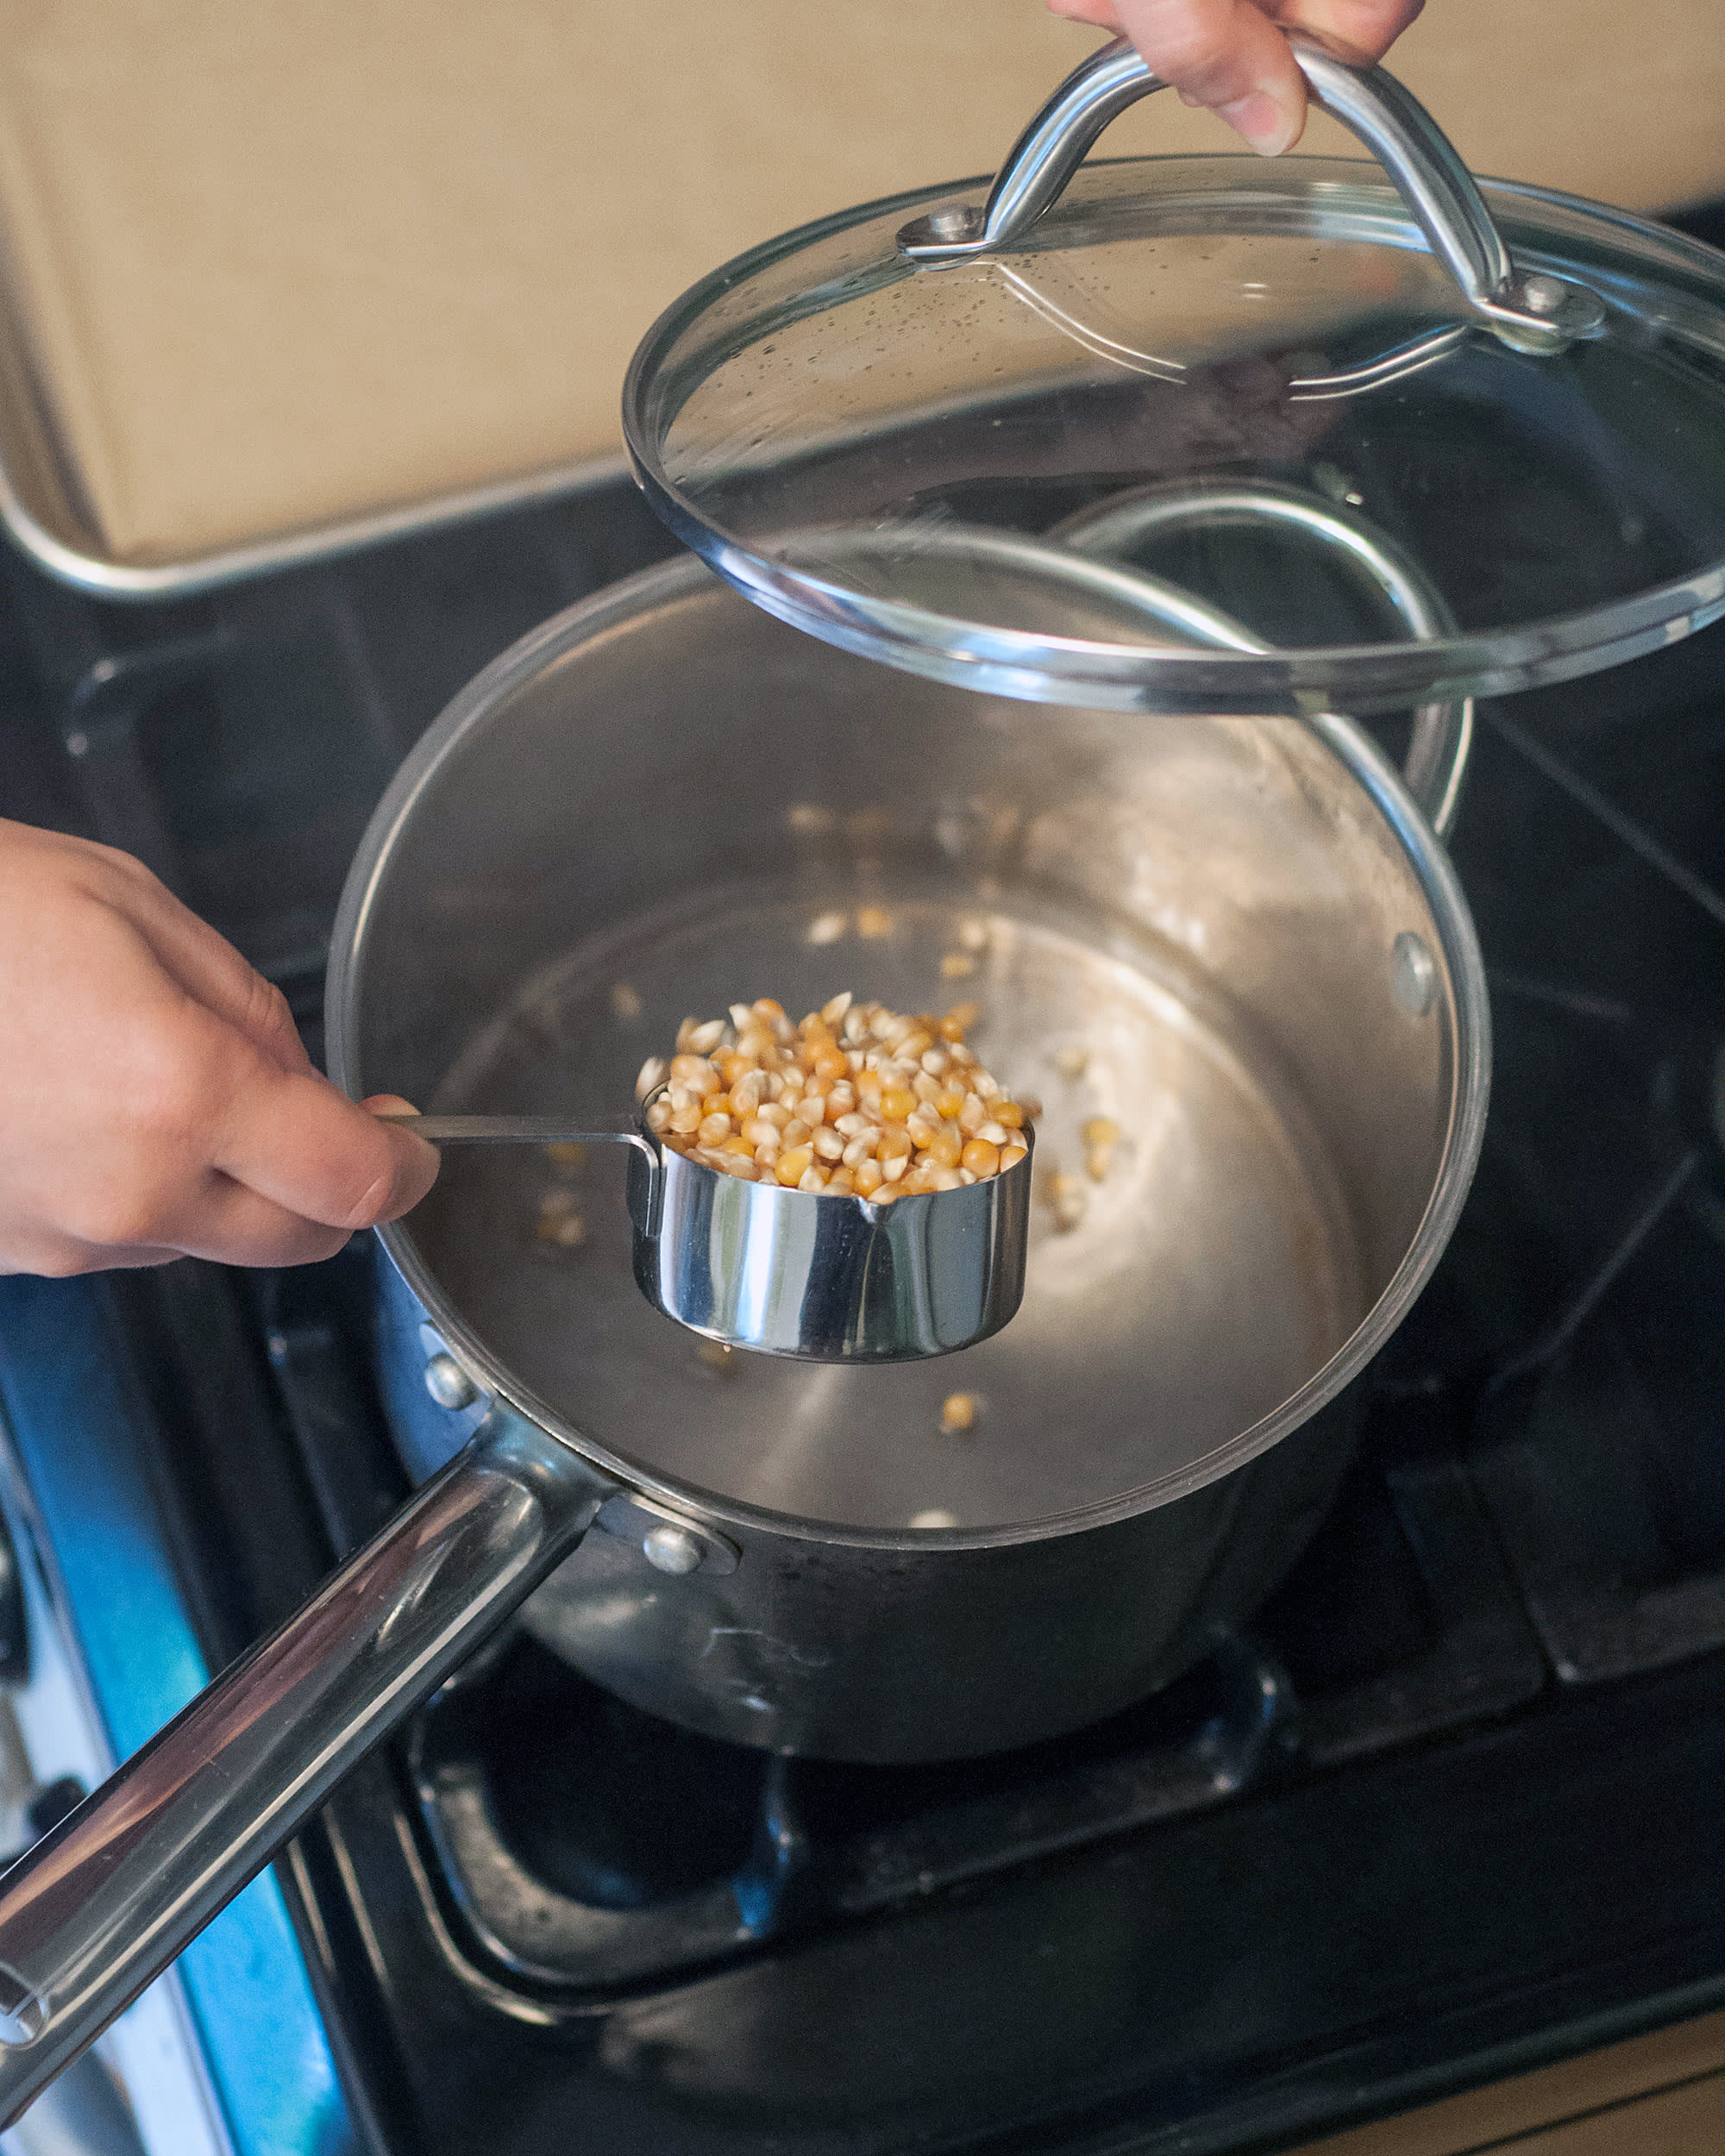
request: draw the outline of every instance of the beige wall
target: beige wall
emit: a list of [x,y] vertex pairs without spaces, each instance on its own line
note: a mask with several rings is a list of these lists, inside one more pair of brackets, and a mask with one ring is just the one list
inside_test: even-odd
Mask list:
[[[97,523],[115,551],[144,560],[616,448],[616,395],[629,351],[656,311],[699,271],[794,221],[898,187],[991,167],[1038,99],[1094,39],[1026,0],[666,0],[651,10],[576,0],[0,0],[0,215],[39,361]],[[1433,0],[1396,60],[1477,166],[1644,207],[1725,191],[1725,0]],[[1162,97],[1121,122],[1110,148],[1213,147],[1217,124]]]

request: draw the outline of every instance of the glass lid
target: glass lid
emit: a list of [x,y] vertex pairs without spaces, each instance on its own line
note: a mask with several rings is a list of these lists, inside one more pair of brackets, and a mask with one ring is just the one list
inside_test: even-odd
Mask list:
[[1304,41],[1297,47],[1315,99],[1362,138],[1378,162],[1220,156],[1082,161],[1109,119],[1160,83],[1124,44],[1093,54],[1032,121],[995,180],[929,188],[828,218],[756,249],[706,279],[667,312],[637,353],[624,393],[624,426],[638,478],[662,517],[718,572],[775,615],[835,643],[936,677],[1020,698],[1151,711],[1376,710],[1575,676],[1701,628],[1725,605],[1725,257],[1647,222],[1532,188],[1472,181],[1423,109],[1391,77]]

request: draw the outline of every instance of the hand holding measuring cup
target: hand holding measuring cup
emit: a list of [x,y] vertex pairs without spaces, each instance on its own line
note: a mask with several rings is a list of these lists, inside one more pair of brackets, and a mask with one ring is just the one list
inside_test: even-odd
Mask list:
[[384,1126],[314,1069],[282,996],[137,861],[111,847],[0,820],[0,999],[8,1043],[0,1069],[0,1271],[60,1275],[163,1263],[186,1254],[239,1264],[288,1265],[329,1257],[357,1230],[395,1219],[418,1202],[436,1175],[436,1155],[420,1139]]

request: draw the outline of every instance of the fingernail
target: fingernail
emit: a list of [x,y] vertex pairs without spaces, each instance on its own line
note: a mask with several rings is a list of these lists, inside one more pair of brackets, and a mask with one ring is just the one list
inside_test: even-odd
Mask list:
[[1256,153],[1267,157],[1280,154],[1297,139],[1301,127],[1300,116],[1286,109],[1276,98],[1266,91],[1257,91],[1218,108],[1219,116],[1230,123]]

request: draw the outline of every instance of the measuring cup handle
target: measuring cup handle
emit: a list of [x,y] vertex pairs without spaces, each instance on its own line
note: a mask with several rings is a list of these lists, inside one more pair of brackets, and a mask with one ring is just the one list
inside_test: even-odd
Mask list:
[[[1517,271],[1475,182],[1447,138],[1414,95],[1383,69],[1348,58],[1304,32],[1289,37],[1314,102],[1353,132],[1382,162],[1475,320],[1518,350],[1549,354],[1597,330],[1604,320],[1603,303],[1587,287],[1541,273],[1525,276]],[[1020,246],[1038,219],[1053,205],[1107,125],[1138,99],[1167,85],[1126,41],[1101,47],[1073,71],[1025,129],[1000,170],[984,206],[948,205],[909,222],[897,235],[901,251],[917,263],[937,265]]]
[[411,1112],[380,1112],[377,1120],[411,1129],[433,1144],[620,1144],[633,1150],[629,1183],[630,1213],[649,1238],[658,1236],[662,1216],[665,1177],[663,1150],[643,1130],[634,1113],[595,1118],[579,1129],[560,1119],[513,1115],[419,1115]]
[[574,1546],[618,1485],[499,1402],[466,1449],[280,1629],[228,1670],[0,1878],[0,2128],[11,2126],[22,2110],[204,1927],[318,1806],[358,1758],[423,1700]]
[[657,1151],[634,1114],[592,1118],[578,1128],[564,1119],[507,1114],[418,1115],[411,1112],[378,1112],[376,1120],[408,1129],[432,1144],[533,1144],[612,1143],[630,1145],[656,1161]]

